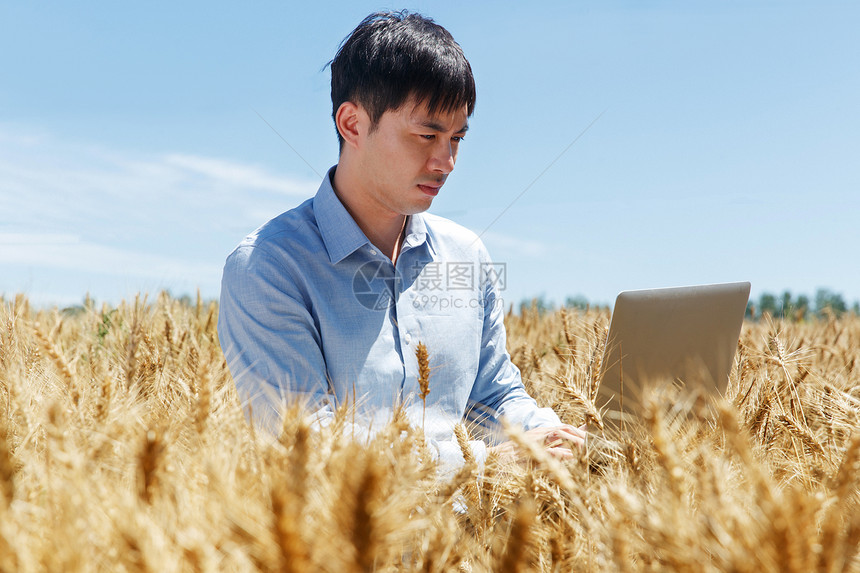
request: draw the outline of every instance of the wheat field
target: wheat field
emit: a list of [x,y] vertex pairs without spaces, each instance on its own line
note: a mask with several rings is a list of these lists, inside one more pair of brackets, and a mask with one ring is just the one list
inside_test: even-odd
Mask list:
[[[113,308],[88,301],[74,312],[32,309],[24,295],[0,304],[0,571],[326,571],[505,571],[858,571],[860,456],[860,318],[852,314],[800,323],[766,320],[745,323],[726,397],[712,403],[703,397],[668,389],[647,395],[643,424],[620,436],[604,425],[595,386],[609,316],[606,311],[524,312],[507,316],[509,349],[532,395],[574,426],[587,422],[594,440],[571,461],[557,462],[513,431],[527,459],[515,465],[490,458],[482,469],[471,460],[451,479],[439,480],[419,429],[412,428],[398,415],[366,445],[353,442],[346,433],[348,411],[324,430],[311,429],[299,408],[288,411],[279,437],[256,431],[246,423],[217,341],[217,305],[199,300],[188,305],[163,293],[152,300],[142,296]],[[469,428],[458,428],[458,440],[467,440]]]

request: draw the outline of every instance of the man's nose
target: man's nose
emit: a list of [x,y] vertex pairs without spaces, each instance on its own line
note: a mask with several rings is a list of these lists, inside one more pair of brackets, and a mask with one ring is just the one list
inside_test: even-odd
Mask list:
[[446,141],[442,139],[437,146],[434,146],[434,152],[431,158],[431,170],[446,174],[450,173],[454,168],[456,160],[456,148],[450,140]]

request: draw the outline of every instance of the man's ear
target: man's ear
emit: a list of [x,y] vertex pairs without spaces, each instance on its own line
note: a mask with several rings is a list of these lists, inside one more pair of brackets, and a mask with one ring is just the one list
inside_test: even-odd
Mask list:
[[337,129],[344,141],[344,145],[355,147],[364,129],[364,125],[367,121],[367,113],[358,105],[350,101],[346,101],[339,106],[335,116],[335,123]]

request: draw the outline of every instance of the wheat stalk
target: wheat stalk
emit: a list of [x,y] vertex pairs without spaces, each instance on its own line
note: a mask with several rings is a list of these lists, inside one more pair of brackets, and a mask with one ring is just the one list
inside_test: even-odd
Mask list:
[[419,341],[416,347],[416,357],[418,365],[418,373],[419,371],[418,382],[420,391],[419,396],[422,401],[423,407],[423,414],[422,418],[426,418],[426,401],[430,391],[430,374],[429,357],[427,349],[423,342]]

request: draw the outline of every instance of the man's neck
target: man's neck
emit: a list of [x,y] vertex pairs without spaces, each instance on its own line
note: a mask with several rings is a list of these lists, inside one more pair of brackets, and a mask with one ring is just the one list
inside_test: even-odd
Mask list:
[[336,168],[332,182],[333,190],[352,218],[374,246],[394,262],[399,254],[401,244],[404,238],[407,216],[393,212],[388,212],[368,199],[368,194],[362,192],[359,179],[353,177],[348,165],[340,164]]

